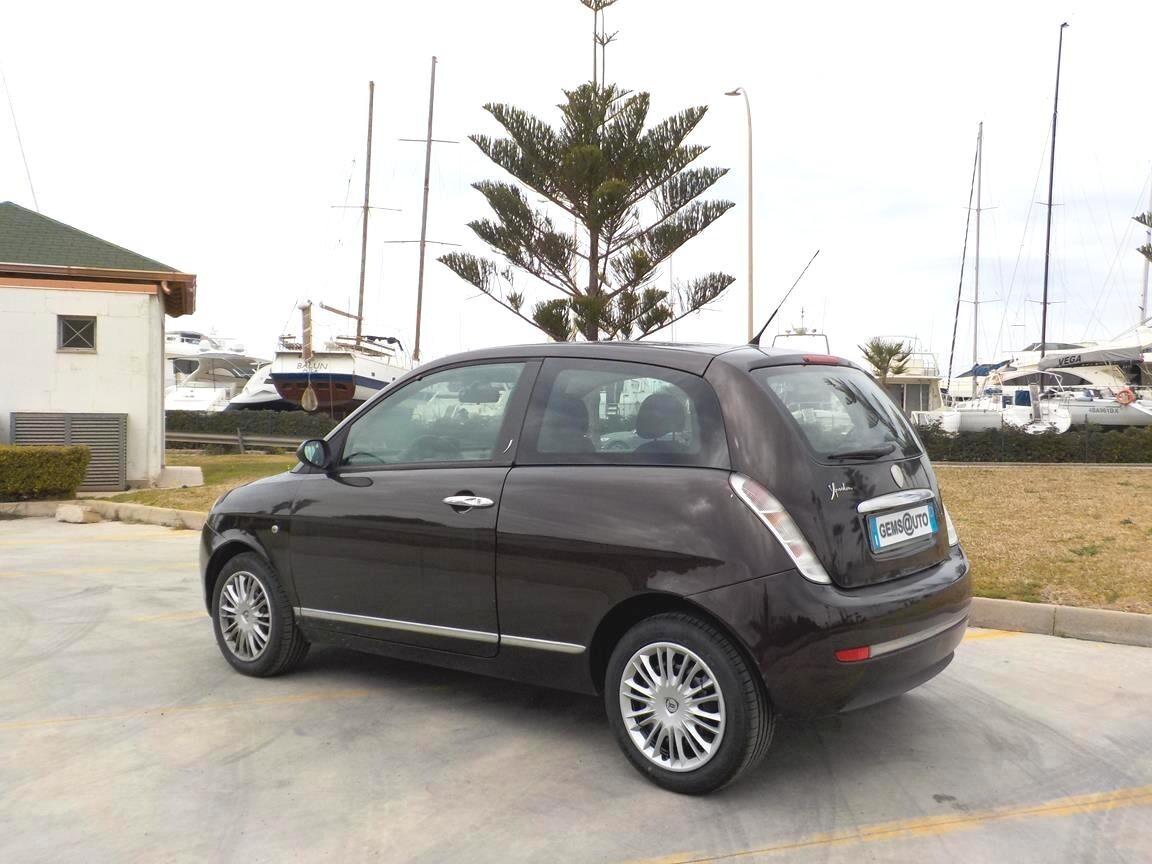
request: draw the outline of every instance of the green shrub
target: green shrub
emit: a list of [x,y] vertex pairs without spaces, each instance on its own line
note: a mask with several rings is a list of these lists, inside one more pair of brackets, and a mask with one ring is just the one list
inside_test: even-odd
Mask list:
[[1062,434],[1049,433],[1034,435],[1010,427],[949,435],[937,427],[918,430],[931,460],[961,462],[1007,462],[1152,463],[1152,427],[1127,427],[1105,428],[1092,425],[1073,428]]
[[302,440],[326,435],[339,421],[326,415],[308,413],[301,411],[284,412],[270,411],[202,412],[185,411],[167,411],[166,416],[166,429],[171,432],[235,434],[238,428],[246,433],[274,436],[297,437]]
[[87,446],[20,446],[0,445],[0,500],[21,500],[49,498],[70,498],[82,483],[91,453]]

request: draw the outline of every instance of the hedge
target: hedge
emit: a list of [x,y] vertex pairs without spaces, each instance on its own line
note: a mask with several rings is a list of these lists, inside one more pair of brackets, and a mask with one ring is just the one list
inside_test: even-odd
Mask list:
[[22,446],[0,445],[0,500],[24,500],[44,498],[70,498],[82,483],[91,453],[87,446]]
[[932,461],[1001,462],[1152,463],[1152,427],[1126,427],[1104,428],[1088,425],[1073,428],[1063,434],[1047,433],[1034,435],[1009,427],[996,430],[950,434],[943,432],[938,427],[918,430]]
[[235,434],[238,428],[244,432],[274,436],[296,437],[302,440],[326,435],[339,421],[328,416],[303,412],[256,411],[216,412],[170,411],[165,413],[167,431],[177,432],[200,433]]

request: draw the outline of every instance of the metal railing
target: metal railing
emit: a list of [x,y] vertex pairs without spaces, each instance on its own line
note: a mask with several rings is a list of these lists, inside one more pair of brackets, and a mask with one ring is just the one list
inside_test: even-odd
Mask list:
[[209,433],[168,431],[165,436],[167,444],[177,443],[184,444],[200,444],[235,447],[243,454],[248,447],[287,449],[295,449],[304,438],[262,435],[237,429],[236,433]]

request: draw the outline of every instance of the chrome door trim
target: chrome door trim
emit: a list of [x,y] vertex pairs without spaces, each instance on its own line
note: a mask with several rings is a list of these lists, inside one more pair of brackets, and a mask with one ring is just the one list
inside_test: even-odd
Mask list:
[[527,637],[503,635],[500,642],[511,647],[534,649],[567,654],[581,654],[586,650],[585,646],[577,644]]
[[494,633],[393,619],[299,607],[296,611],[300,617],[373,627],[382,629],[459,639],[491,644],[499,643],[499,635]]
[[867,514],[928,501],[935,499],[935,493],[930,489],[909,489],[883,495],[864,501],[857,505],[857,511],[861,514]]
[[914,645],[932,638],[966,622],[969,615],[969,610],[965,610],[950,617],[942,623],[909,635],[870,646],[870,657],[875,658]]
[[462,639],[490,644],[501,643],[513,647],[547,651],[574,655],[584,653],[587,647],[578,644],[528,637],[504,635],[485,631],[480,631],[370,616],[301,607],[294,608],[297,618],[322,620],[359,625],[391,630]]

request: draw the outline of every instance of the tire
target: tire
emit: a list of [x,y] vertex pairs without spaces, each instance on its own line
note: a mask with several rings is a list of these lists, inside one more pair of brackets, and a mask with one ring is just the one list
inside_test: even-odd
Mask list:
[[[604,691],[607,715],[620,747],[635,768],[659,786],[678,793],[695,795],[709,793],[726,785],[763,760],[771,741],[776,720],[757,670],[751,667],[731,639],[710,623],[686,613],[666,613],[642,620],[624,635],[614,649],[607,667]],[[647,686],[656,682],[654,700],[640,697],[634,685]],[[639,716],[626,721],[625,711],[637,711]],[[676,683],[688,667],[688,681]],[[669,735],[659,729],[680,730]],[[665,675],[670,662],[672,676]],[[689,710],[705,712],[703,717]]]
[[[290,671],[304,659],[310,646],[295,622],[292,607],[283,586],[267,563],[254,553],[243,553],[232,558],[223,566],[213,590],[212,607],[213,628],[219,649],[231,666],[243,674],[255,677],[270,677]],[[246,611],[249,615],[241,622],[235,621]],[[230,613],[231,608],[241,610],[240,616]],[[251,633],[250,639],[243,636],[246,631]]]

